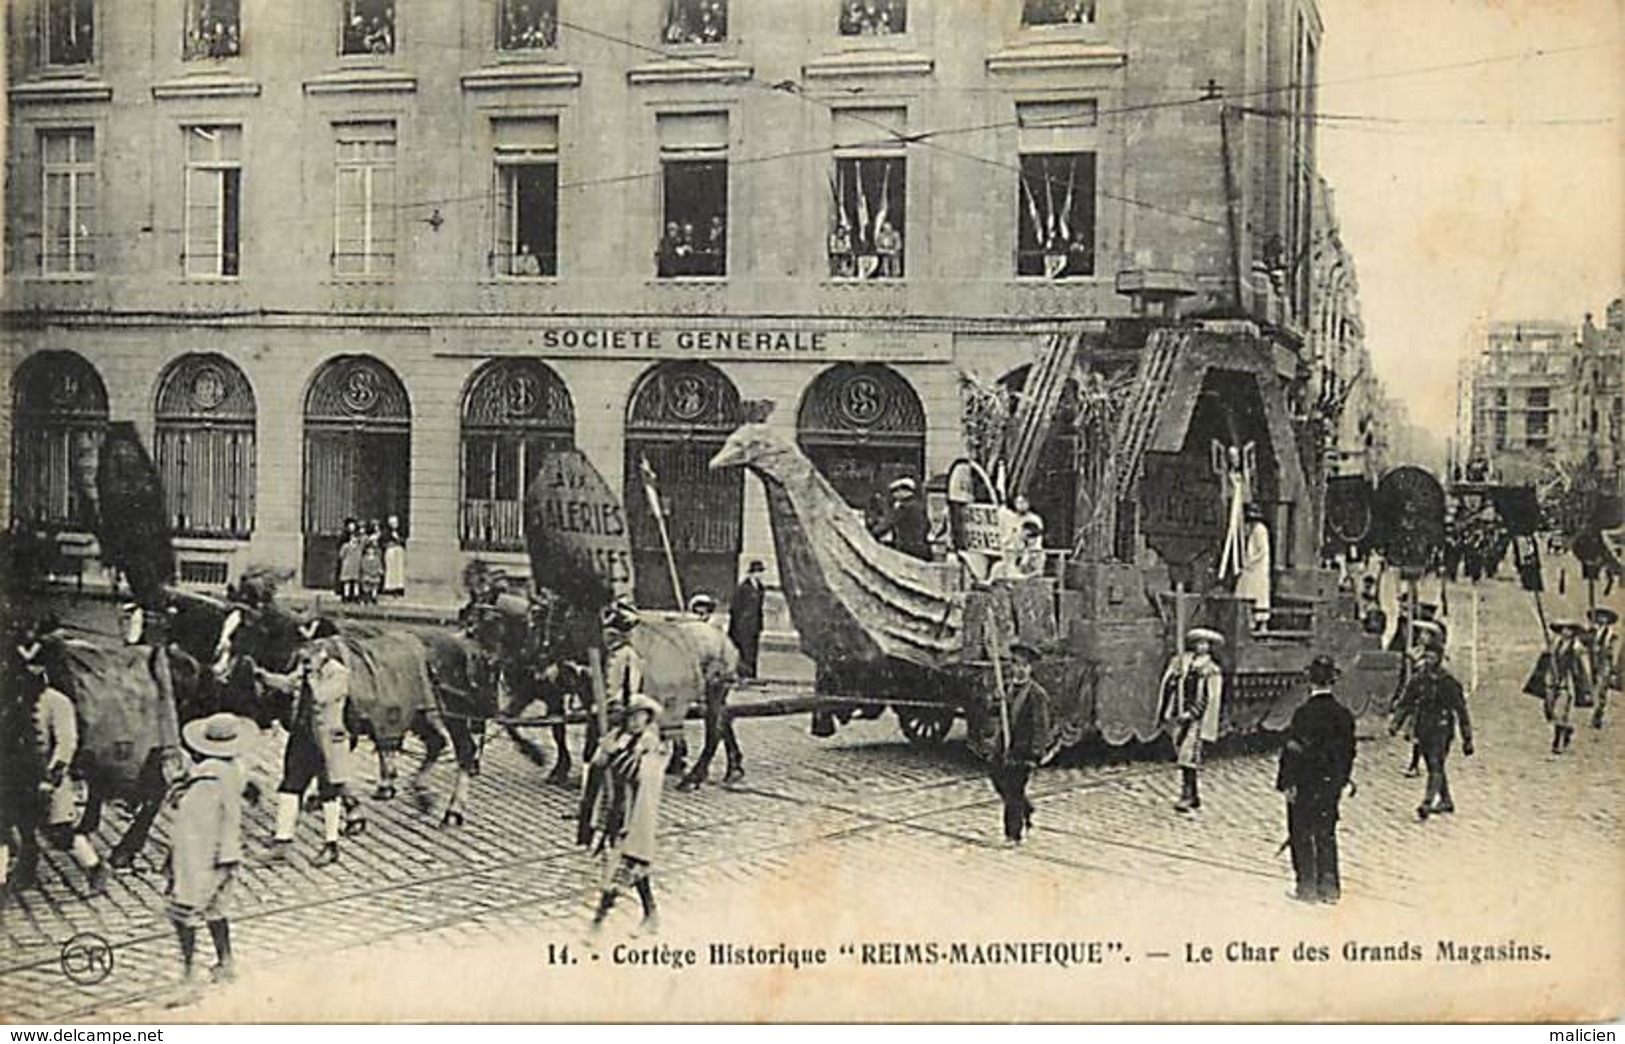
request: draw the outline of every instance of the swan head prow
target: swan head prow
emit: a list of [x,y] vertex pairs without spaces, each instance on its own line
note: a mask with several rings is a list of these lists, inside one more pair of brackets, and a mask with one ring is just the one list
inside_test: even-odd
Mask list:
[[715,470],[732,467],[769,467],[770,463],[798,453],[794,445],[782,434],[765,423],[751,422],[742,425],[733,432],[709,462],[710,469]]

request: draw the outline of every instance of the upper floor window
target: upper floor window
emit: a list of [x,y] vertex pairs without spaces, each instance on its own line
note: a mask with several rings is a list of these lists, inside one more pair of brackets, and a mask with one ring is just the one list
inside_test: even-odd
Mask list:
[[727,0],[666,0],[664,39],[669,44],[712,44],[726,40],[728,33],[727,21],[728,17]]
[[907,0],[841,0],[839,27],[841,35],[852,36],[886,35],[902,33],[907,30]]
[[833,122],[836,156],[831,185],[833,215],[826,245],[831,279],[899,279],[904,278],[907,181],[905,148],[901,142],[907,119],[906,109],[836,110]]
[[557,274],[558,167],[557,162],[558,126],[554,119],[499,119],[493,121],[495,175],[494,224],[492,263],[496,274],[515,277],[550,277]]
[[1527,391],[1528,408],[1532,410],[1543,410],[1550,407],[1550,388],[1532,388]]
[[1022,24],[1026,26],[1044,26],[1094,23],[1096,16],[1096,0],[1023,0],[1022,13]]
[[242,170],[241,159],[242,128],[233,126],[192,126],[185,129],[187,146],[185,181],[185,244],[184,266],[187,277],[237,277],[240,272],[240,207]]
[[188,61],[197,59],[235,57],[241,53],[240,0],[188,0],[186,30],[183,58]]
[[557,0],[500,0],[498,18],[498,49],[503,50],[527,50],[551,48],[557,44]]
[[50,130],[41,133],[43,219],[41,269],[44,275],[88,274],[95,270],[94,234],[97,193],[95,137],[91,129]]
[[1095,273],[1096,175],[1095,131],[1097,112],[1094,102],[1032,103],[1018,106],[1019,158],[1016,275],[1051,279],[1089,276]]
[[722,277],[727,273],[728,172],[727,151],[728,120],[725,112],[660,116],[659,122],[662,180],[662,232],[657,250],[657,275],[661,278],[691,276]]
[[1508,405],[1508,391],[1505,389],[1495,389],[1495,404],[1498,409],[1505,409]]
[[338,124],[335,128],[337,152],[335,196],[335,225],[334,272],[339,275],[384,275],[394,271],[396,243],[395,186],[396,162],[396,131],[393,122]]
[[343,0],[343,23],[341,29],[340,55],[389,55],[395,52],[395,0]]
[[45,10],[43,51],[47,65],[71,65],[90,64],[94,59],[94,0],[46,0]]

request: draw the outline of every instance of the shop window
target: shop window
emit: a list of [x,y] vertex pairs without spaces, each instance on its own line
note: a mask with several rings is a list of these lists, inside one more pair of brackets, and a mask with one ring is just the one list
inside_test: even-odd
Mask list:
[[246,538],[253,530],[256,456],[255,439],[256,406],[252,390],[240,369],[220,355],[188,354],[170,364],[160,382],[155,430],[156,462],[161,479],[168,518],[176,533],[193,536]]
[[185,129],[187,152],[185,179],[185,245],[184,266],[187,277],[234,277],[240,274],[241,139],[241,128],[222,126],[192,126]]
[[389,55],[395,52],[395,0],[343,0],[343,7],[340,48],[340,55]]
[[240,0],[188,0],[186,30],[183,58],[189,60],[234,57],[239,55],[241,50]]
[[95,271],[94,230],[96,226],[97,189],[95,137],[91,129],[51,130],[41,133],[43,218],[41,272],[47,276],[88,274]]
[[833,121],[836,157],[831,177],[832,214],[826,247],[831,279],[901,279],[905,276],[906,244],[907,163],[902,140],[906,125],[905,110],[836,110]]
[[395,210],[396,137],[394,123],[336,124],[335,131],[337,147],[334,270],[337,275],[379,275],[393,272],[396,257]]
[[1022,25],[1034,27],[1079,24],[1092,24],[1096,17],[1096,0],[1023,0],[1022,15]]
[[95,13],[94,0],[46,0],[42,47],[46,64],[59,66],[88,64],[94,61],[94,31]]
[[493,120],[495,175],[493,269],[498,275],[523,278],[549,277],[557,275],[558,186],[557,147],[557,123],[553,120],[513,120]]
[[667,44],[714,44],[726,40],[728,33],[728,13],[727,0],[667,0],[664,37]]
[[660,278],[725,277],[727,270],[728,208],[727,119],[725,114],[688,114],[660,117],[662,186],[661,233],[657,249],[657,273]]
[[869,36],[899,34],[907,31],[907,0],[842,0],[839,23],[840,33],[845,36]]
[[505,51],[546,49],[556,46],[558,25],[557,18],[557,0],[500,0],[498,23],[498,48]]

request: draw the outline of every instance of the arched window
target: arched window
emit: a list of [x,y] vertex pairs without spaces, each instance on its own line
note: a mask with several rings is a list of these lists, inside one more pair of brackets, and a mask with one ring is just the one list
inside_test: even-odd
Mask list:
[[566,386],[553,370],[535,359],[511,359],[488,362],[471,377],[462,411],[462,486],[459,527],[461,546],[466,550],[524,550],[524,498],[543,454],[550,450],[574,446],[574,407]]
[[887,483],[905,476],[923,483],[926,460],[925,414],[920,399],[908,381],[889,366],[872,363],[840,363],[820,373],[806,389],[797,414],[798,441],[803,451],[841,496],[853,507],[878,509],[884,502]]
[[90,481],[109,413],[106,388],[94,367],[79,355],[64,351],[47,351],[28,357],[15,374],[12,491],[13,512],[16,519],[55,526],[88,529],[95,523],[83,487]]
[[177,535],[247,538],[254,527],[256,459],[255,425],[256,409],[254,394],[244,374],[236,365],[221,355],[195,353],[180,357],[167,367],[159,383],[155,421],[156,458],[163,487],[167,516]]

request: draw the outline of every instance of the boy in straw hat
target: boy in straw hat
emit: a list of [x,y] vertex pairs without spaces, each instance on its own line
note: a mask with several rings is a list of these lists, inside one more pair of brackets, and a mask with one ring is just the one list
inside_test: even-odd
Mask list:
[[671,745],[661,739],[658,723],[664,709],[658,701],[640,691],[626,701],[624,721],[606,737],[593,758],[591,772],[602,779],[593,800],[585,810],[588,820],[582,835],[595,852],[608,854],[614,865],[603,885],[591,928],[595,935],[602,927],[622,891],[630,887],[638,893],[643,913],[640,932],[647,935],[658,931],[659,920],[649,874],[656,854],[659,807],[667,762],[671,755]]
[[168,915],[174,926],[181,951],[184,979],[192,980],[198,928],[207,925],[218,960],[211,973],[216,982],[230,981],[236,975],[228,927],[237,869],[242,860],[242,802],[247,780],[240,760],[255,738],[247,721],[227,712],[189,722],[182,730],[183,741],[195,759],[188,776],[173,788],[166,803],[173,814],[168,872]]
[[1181,795],[1174,808],[1181,813],[1189,813],[1201,807],[1198,779],[1204,743],[1217,741],[1223,688],[1223,675],[1213,655],[1214,650],[1223,644],[1223,635],[1208,628],[1196,626],[1186,634],[1186,651],[1173,657],[1163,675],[1158,720],[1166,726],[1175,743],[1176,759],[1181,771]]

